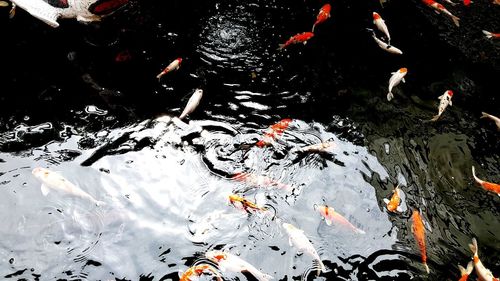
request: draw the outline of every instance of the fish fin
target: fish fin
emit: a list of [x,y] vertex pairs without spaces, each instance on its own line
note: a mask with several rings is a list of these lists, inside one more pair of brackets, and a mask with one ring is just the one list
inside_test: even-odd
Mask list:
[[440,117],[439,113],[438,115],[436,115],[429,121],[433,121],[433,122],[437,121]]
[[305,41],[304,40],[303,45],[306,45],[307,43],[307,41]]
[[37,2],[33,1],[17,1],[17,5],[26,11],[34,17],[44,22],[54,28],[59,26],[57,20],[59,16],[59,10],[51,6],[47,3],[42,1]]
[[450,101],[449,104],[449,106],[452,106],[452,101]]
[[331,226],[333,222],[331,219],[329,219],[325,218],[325,221],[328,226]]
[[396,212],[397,211],[401,213],[403,212],[403,210],[401,206],[399,206],[396,208]]
[[312,31],[310,31],[314,33],[315,28],[316,24],[315,23],[312,27]]
[[50,191],[50,187],[49,189],[45,184],[42,184],[41,187],[41,191],[44,196],[47,196]]
[[292,240],[290,236],[289,238],[289,245],[292,246],[293,246]]
[[405,78],[402,78],[402,82],[405,83]]
[[394,98],[394,94],[393,96],[392,92],[389,92],[387,95],[387,100],[390,101]]
[[425,269],[428,274],[430,273],[430,270],[427,264],[428,263],[425,263],[423,264]]
[[492,33],[485,30],[482,30],[483,34],[485,34],[487,38],[492,38],[493,37]]
[[486,112],[481,112],[481,114],[482,114],[480,118],[488,118],[489,114],[485,113]]
[[457,17],[452,15],[453,16],[451,16],[454,23],[458,28],[459,26],[459,22],[460,18]]
[[385,198],[384,197],[383,201],[386,205],[387,204],[391,201],[389,199]]
[[14,17],[16,14],[16,6],[17,8],[16,4],[12,3],[12,6],[9,12],[9,19],[15,18]]
[[366,232],[360,229],[356,229],[356,233],[364,235],[365,233],[366,235]]
[[277,50],[283,50],[285,48],[285,44],[279,44],[279,46]]
[[469,247],[471,251],[472,251],[474,255],[477,255],[477,249],[478,251],[477,242],[476,238],[473,238],[472,240],[472,244],[469,244]]

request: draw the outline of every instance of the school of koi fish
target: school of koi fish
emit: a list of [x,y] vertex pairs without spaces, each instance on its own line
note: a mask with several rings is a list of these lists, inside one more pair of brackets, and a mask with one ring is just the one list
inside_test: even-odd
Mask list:
[[[282,220],[278,214],[273,214],[268,207],[259,205],[235,192],[228,196],[228,202],[236,208],[249,213],[259,212],[263,214],[267,214],[288,234],[290,245],[300,253],[305,253],[311,257],[318,275],[329,270],[323,263],[322,259],[304,231],[289,223]],[[180,280],[191,280],[207,273],[218,280],[223,280],[223,274],[226,270],[236,272],[248,272],[258,280],[265,281],[273,278],[242,258],[227,251],[219,251],[213,250],[205,253],[205,257],[214,264],[198,264],[194,265],[180,274]],[[41,189],[44,197],[52,190],[65,193],[88,200],[99,207],[107,203],[98,200],[57,173],[44,168],[35,168],[31,173],[43,183]],[[478,254],[478,242],[472,237],[470,246],[471,260],[465,268],[459,264],[460,280],[467,280],[473,269],[480,281],[499,281],[481,261]],[[391,38],[388,26],[379,13],[373,11],[373,23],[377,29],[368,28],[374,41],[383,50],[394,55],[403,55],[403,51],[391,44]],[[319,28],[321,24],[330,19],[331,4],[325,4],[320,9],[310,31],[298,33],[279,46],[278,50],[282,51],[296,44],[305,44],[315,36],[314,31]],[[430,272],[427,256],[425,225],[423,216],[416,205],[411,214],[412,231],[420,252],[423,267],[426,272]],[[276,188],[288,192],[293,192],[293,187],[262,175],[247,173],[237,173],[232,176],[233,180],[242,182],[249,187]],[[362,235],[366,232],[356,226],[330,206],[315,204],[312,208],[318,212],[328,226],[334,224],[345,228],[357,235]],[[263,149],[272,149],[274,143],[282,137],[293,123],[294,119],[286,118],[268,127],[254,146]],[[334,142],[320,142],[315,144],[298,148],[289,153],[306,153],[333,154],[336,146]],[[388,211],[396,216],[401,213],[401,195],[404,191],[402,186],[398,185],[394,189],[391,198],[383,199]],[[178,119],[184,120],[196,110],[203,96],[203,89],[196,89],[190,98]],[[387,100],[391,101],[394,97],[393,89],[403,82],[408,71],[404,66],[391,74],[388,84]],[[452,105],[453,90],[448,90],[438,98],[439,102],[437,114],[428,121],[437,122],[448,107]],[[476,174],[475,167],[471,167],[473,180],[487,192],[500,196],[500,185],[479,178]],[[460,19],[454,15],[442,5],[432,0],[422,0],[425,5],[450,18],[458,28]],[[160,80],[169,73],[179,70],[182,62],[182,58],[176,58],[156,76]],[[481,117],[493,120],[500,131],[500,118],[483,112]],[[500,34],[482,30],[487,38],[500,38]],[[473,5],[470,0],[464,0],[463,5],[467,7]],[[0,0],[0,7],[7,7],[8,3]],[[457,5],[450,0],[446,0],[448,4]],[[381,33],[382,37],[377,37],[377,32]],[[500,4],[495,0],[493,4]]]

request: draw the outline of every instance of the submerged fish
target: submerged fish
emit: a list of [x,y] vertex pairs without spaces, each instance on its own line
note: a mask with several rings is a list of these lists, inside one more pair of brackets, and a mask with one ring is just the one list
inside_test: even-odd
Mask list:
[[304,33],[300,33],[293,36],[283,44],[280,44],[278,50],[283,49],[293,44],[303,43],[305,45],[309,39],[311,39],[314,35],[314,33],[312,32],[302,32]]
[[384,199],[385,204],[386,202],[387,209],[391,212],[402,212],[402,210],[400,204],[401,200],[400,196],[400,192],[399,185],[393,190],[393,194],[390,200],[385,198]]
[[473,263],[471,262],[469,262],[467,266],[467,268],[464,268],[460,265],[458,265],[459,271],[460,269],[461,279],[460,277],[459,281],[467,281],[469,276],[471,273],[473,269]]
[[440,101],[440,103],[438,109],[438,114],[434,116],[431,120],[432,121],[437,121],[441,116],[445,110],[448,106],[452,106],[452,98],[454,93],[450,90],[447,90],[444,94],[438,97],[438,98]]
[[284,119],[283,119],[277,123],[269,127],[261,138],[256,144],[257,146],[262,148],[263,147],[271,145],[274,140],[278,137],[281,136],[288,127],[293,120],[288,118]]
[[393,72],[391,77],[389,81],[389,85],[388,87],[389,93],[388,91],[387,97],[388,101],[391,101],[394,97],[393,92],[392,94],[392,89],[396,86],[402,81],[404,84],[405,80],[404,78],[407,73],[407,68],[400,68],[397,72]]
[[291,186],[282,183],[274,180],[268,177],[251,173],[247,173],[243,172],[244,173],[237,173],[233,175],[232,179],[244,182],[248,185],[258,187],[265,188],[274,186],[285,190],[291,190]]
[[309,255],[318,263],[319,267],[318,271],[326,272],[326,269],[319,255],[314,247],[302,230],[297,228],[291,224],[287,223],[283,223],[282,225],[289,237],[289,242],[290,246],[296,247],[299,252],[303,252]]
[[484,33],[487,38],[492,38],[499,39],[500,37],[500,33],[493,33],[485,30],[481,31]]
[[244,210],[248,212],[250,210],[265,211],[268,209],[264,207],[261,207],[250,201],[240,196],[235,194],[231,194],[230,196],[229,194],[229,200],[231,204],[240,209]]
[[476,182],[481,185],[484,189],[488,191],[493,192],[500,196],[500,184],[497,184],[485,181],[478,178],[475,173],[475,168],[476,167],[472,166],[472,174]]
[[335,211],[334,208],[326,206],[318,206],[318,211],[325,219],[326,224],[328,225],[332,225],[332,223],[337,223],[347,228],[356,233],[360,234],[364,234],[366,233],[362,230],[356,227],[352,224],[344,217]]
[[376,37],[375,32],[374,34],[373,32],[372,37],[381,49],[385,50],[385,51],[393,54],[397,54],[400,55],[404,53],[399,49],[384,42]]
[[166,74],[179,69],[182,62],[182,58],[178,58],[173,61],[161,72],[156,76],[159,79]]
[[188,101],[188,102],[182,113],[179,117],[179,119],[183,119],[184,118],[195,110],[199,104],[203,95],[203,90],[199,89],[196,89],[195,91]]
[[206,264],[201,264],[190,267],[180,276],[180,281],[191,281],[196,277],[197,277],[201,276],[204,272],[208,272],[212,274],[216,277],[218,281],[222,281],[222,279],[220,275],[213,266]]
[[425,238],[425,230],[422,218],[421,219],[420,213],[416,210],[413,211],[412,220],[413,222],[412,227],[412,231],[420,249],[422,261],[427,273],[431,272],[430,271],[429,268],[427,264],[426,245]]
[[267,281],[274,278],[273,277],[260,271],[252,265],[240,258],[236,256],[226,252],[220,251],[208,251],[205,255],[207,259],[211,260],[211,261],[216,263],[221,271],[224,272],[227,270],[234,272],[248,272],[260,281]]
[[388,44],[390,44],[391,38],[389,33],[388,28],[381,16],[376,12],[373,12],[373,22],[377,28],[378,29],[385,34]]
[[487,118],[494,121],[496,125],[498,130],[500,130],[500,118],[484,112],[482,112],[482,116],[479,118]]
[[312,28],[312,31],[313,33],[316,26],[317,25],[325,21],[329,18],[330,18],[331,5],[329,4],[325,4],[320,10],[317,16],[317,19]]
[[99,201],[69,181],[59,174],[44,168],[38,167],[32,170],[32,174],[42,182],[41,189],[43,195],[46,196],[50,191],[52,189],[64,192],[71,195],[86,199],[94,203],[98,206],[105,204],[105,202]]
[[477,241],[474,237],[472,240],[472,244],[469,244],[469,247],[473,254],[473,258],[474,266],[476,273],[479,278],[480,281],[499,281],[499,279],[494,277],[491,271],[486,268],[481,261],[478,256],[478,248]]

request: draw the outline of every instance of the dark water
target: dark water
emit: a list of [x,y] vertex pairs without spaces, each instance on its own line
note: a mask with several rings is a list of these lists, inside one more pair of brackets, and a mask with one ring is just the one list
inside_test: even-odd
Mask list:
[[[458,49],[443,43],[440,29],[454,30],[450,20],[442,16],[439,30],[423,19],[417,3],[392,2],[381,9],[378,3],[342,1],[332,3],[332,19],[317,27],[316,35],[306,46],[300,45],[281,52],[275,49],[292,35],[310,29],[322,1],[145,1],[131,4],[99,25],[85,25],[65,20],[59,29],[51,29],[21,11],[11,22],[3,17],[2,63],[0,117],[0,198],[1,217],[0,276],[7,280],[177,280],[180,272],[204,260],[206,250],[223,249],[237,255],[278,280],[318,279],[323,280],[459,280],[458,264],[465,265],[472,257],[467,245],[476,236],[482,261],[496,275],[500,274],[499,249],[499,197],[474,185],[470,171],[473,164],[481,178],[500,183],[498,132],[492,123],[478,119],[482,110],[500,116],[498,98],[498,68],[469,61]],[[52,191],[46,198],[40,191],[40,183],[30,172],[36,167],[46,167],[59,173],[107,205],[98,207],[87,201]],[[285,221],[302,228],[317,250],[329,271],[315,277],[311,258],[289,246],[287,235],[278,223]],[[389,25],[394,44],[406,53],[398,58],[380,51],[366,32],[373,9],[379,11]],[[411,232],[411,209],[421,210],[426,228],[430,275],[423,270],[418,247]],[[328,226],[314,209],[314,204],[328,204],[367,234],[355,234],[338,225]],[[259,148],[253,145],[268,127],[283,118],[293,118],[293,123],[271,148]],[[291,186],[291,190],[250,186],[231,177],[242,172],[263,175]],[[235,192],[271,209],[271,214],[247,214],[228,203],[227,195]],[[204,90],[203,100],[187,124],[172,122],[171,116],[177,116],[196,87]],[[297,155],[293,149],[322,141],[335,141],[333,155]],[[386,99],[389,74],[401,67],[408,67],[407,83],[397,86],[395,99],[389,104]],[[455,91],[454,102],[438,123],[427,122],[437,111],[437,97],[449,88]],[[383,202],[398,182],[402,186],[403,214],[389,214]],[[180,70],[157,81],[155,75],[176,57],[185,58]],[[253,279],[247,274],[224,272],[224,279]],[[497,43],[485,42],[485,51],[497,50]],[[481,34],[469,40],[484,40]],[[454,11],[464,13],[459,6]]]

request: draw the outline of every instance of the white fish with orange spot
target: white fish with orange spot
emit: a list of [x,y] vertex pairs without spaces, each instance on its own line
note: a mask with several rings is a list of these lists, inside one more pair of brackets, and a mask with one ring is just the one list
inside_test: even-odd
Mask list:
[[432,121],[437,121],[441,116],[448,106],[452,106],[452,98],[454,93],[450,90],[447,90],[444,94],[438,97],[438,98],[440,101],[440,103],[438,109],[438,114],[434,116],[431,120]]
[[320,214],[324,217],[326,224],[330,226],[334,223],[338,223],[338,224],[351,230],[356,233],[361,234],[365,234],[365,231],[362,230],[356,227],[351,223],[344,217],[335,211],[334,208],[327,206],[323,205],[325,206],[315,206]]
[[472,240],[472,244],[469,244],[469,247],[473,254],[473,257],[474,267],[477,275],[481,281],[499,281],[499,279],[494,277],[491,271],[486,268],[481,261],[478,256],[478,248],[477,241],[474,237]]
[[377,12],[373,12],[373,22],[377,28],[379,30],[384,33],[387,39],[388,44],[390,44],[391,39],[389,31],[387,26],[382,18]]
[[267,281],[273,279],[273,277],[260,271],[255,267],[237,256],[234,255],[227,252],[213,250],[205,253],[206,258],[217,264],[219,268],[222,272],[228,271],[237,272],[248,272],[254,276],[257,280],[262,281]]
[[405,81],[404,77],[406,76],[407,72],[407,68],[400,68],[398,71],[390,73],[392,74],[392,75],[389,81],[389,85],[388,89],[389,91],[387,95],[387,100],[390,101],[394,98],[394,96],[392,92],[393,88],[398,85],[402,80],[403,84]]
[[203,95],[203,90],[199,89],[196,89],[195,91],[188,101],[188,102],[182,113],[179,117],[179,119],[183,119],[184,118],[188,115],[192,113],[196,109],[200,102]]
[[179,69],[182,61],[182,58],[178,58],[173,61],[161,72],[156,76],[159,79],[166,74]]
[[317,262],[319,266],[318,270],[323,272],[327,271],[319,255],[314,247],[302,230],[297,228],[291,224],[287,223],[283,223],[282,225],[289,237],[289,242],[290,246],[295,246],[299,252],[303,252],[308,254]]
[[38,180],[42,181],[41,190],[43,195],[47,196],[51,189],[61,191],[81,198],[86,199],[94,203],[98,206],[105,204],[105,202],[99,201],[66,179],[60,174],[41,167],[36,167],[38,168],[33,169],[32,173]]

